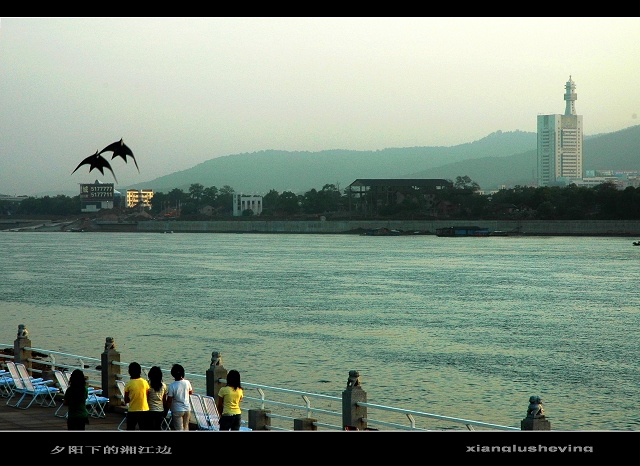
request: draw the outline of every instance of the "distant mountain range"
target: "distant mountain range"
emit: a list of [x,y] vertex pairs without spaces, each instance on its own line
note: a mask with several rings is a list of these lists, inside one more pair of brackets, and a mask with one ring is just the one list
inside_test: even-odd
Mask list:
[[[328,150],[315,152],[271,150],[216,157],[187,169],[144,182],[129,186],[123,189],[151,189],[157,192],[167,193],[176,187],[187,192],[191,184],[198,183],[205,187],[230,185],[237,193],[252,194],[265,194],[273,189],[280,192],[289,190],[299,195],[313,188],[320,190],[326,184],[334,184],[341,190],[359,178],[441,178],[453,180],[458,176],[468,176],[484,190],[496,189],[502,185],[509,187],[531,185],[536,182],[536,133],[519,131],[509,132],[497,131],[477,141],[449,147],[426,147],[390,148],[372,151]],[[640,124],[620,131],[585,137],[583,145],[583,170],[640,170]]]

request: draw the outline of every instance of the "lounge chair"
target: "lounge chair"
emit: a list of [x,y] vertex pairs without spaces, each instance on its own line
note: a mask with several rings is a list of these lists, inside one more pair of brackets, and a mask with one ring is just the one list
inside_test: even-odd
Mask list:
[[[44,407],[52,407],[56,406],[55,400],[55,396],[60,390],[56,387],[49,386],[46,384],[54,382],[51,380],[42,380],[35,382],[32,379],[29,375],[25,366],[18,362],[15,366],[18,372],[24,388],[20,390],[22,394],[21,398],[12,406],[21,409],[27,409],[35,402]],[[26,395],[30,395],[32,398],[30,402],[24,407],[20,407],[19,405]]]
[[[27,389],[22,381],[16,367],[12,362],[8,362],[7,365],[11,374],[11,378],[13,381],[13,388],[10,395],[5,404],[12,407],[17,407],[26,395]],[[21,397],[13,404],[11,404],[11,400],[18,395]]]
[[161,430],[171,430],[171,426],[172,416],[171,410],[168,410],[168,411],[166,415],[163,419],[161,425]]
[[[214,396],[205,395],[200,396],[209,425],[214,428],[211,430],[220,431],[220,417],[215,400]],[[241,426],[239,431],[251,431],[252,429],[245,427]]]
[[[17,366],[17,363],[16,363],[12,361],[7,361],[6,365],[9,372],[12,378],[13,379],[17,379],[15,378],[21,379]],[[34,383],[38,383],[43,381],[43,379],[41,378],[37,378],[30,376],[27,377]]]
[[[8,361],[6,364],[10,374],[13,383],[12,385],[11,392],[5,404],[12,407],[18,407],[21,402],[27,394],[27,388],[20,375],[15,363],[12,361]],[[19,399],[13,404],[10,403],[14,396],[21,395]],[[41,381],[41,378],[31,378],[27,377],[34,382]]]
[[[26,392],[26,388],[19,374],[15,365],[12,361],[7,361],[7,367],[12,377],[13,385],[10,394],[6,402],[7,406],[15,407],[21,402],[24,397]],[[10,403],[14,396],[21,395],[21,397],[13,404]]]
[[[58,384],[61,393],[64,397],[68,388],[68,383],[67,379],[64,375],[60,370],[54,370],[54,376]],[[60,410],[65,406],[62,402],[61,404],[57,409],[54,414],[54,416],[63,418],[67,418],[67,413],[59,414]]]
[[41,385],[54,384],[54,380],[46,380],[42,378],[32,377],[29,373],[26,367],[23,363],[15,363],[14,365],[23,381],[26,377],[32,384],[37,385]]
[[201,398],[202,402],[205,412],[210,425],[215,428],[212,430],[219,430],[219,423],[220,417],[215,401],[214,397],[206,395],[202,395]]
[[[106,418],[105,409],[108,402],[108,398],[101,396],[103,390],[90,387],[88,387],[88,395],[86,403],[88,412],[91,417],[98,418]],[[64,396],[68,388],[68,378],[64,373],[58,370],[54,370],[54,375],[61,391]],[[60,405],[54,414],[58,417],[62,417],[66,418],[68,414],[60,415],[58,414],[64,405]]]
[[127,410],[122,420],[119,425],[118,424],[117,430],[121,431],[127,429],[122,429],[123,424],[125,424],[127,418],[128,408],[128,404],[124,403],[125,393],[125,382],[122,380],[116,380],[116,385],[120,392],[120,396],[123,400],[123,404],[126,406]]
[[10,373],[6,370],[0,370],[0,396],[7,398],[11,396],[13,389],[14,383]]
[[219,427],[214,426],[209,422],[202,399],[200,395],[195,393],[190,395],[191,410],[195,417],[198,426],[198,430],[209,431],[218,431]]
[[90,416],[96,418],[105,418],[106,416],[105,409],[108,403],[109,399],[106,397],[102,396],[102,389],[89,389],[89,394],[87,400],[87,405],[88,411]]

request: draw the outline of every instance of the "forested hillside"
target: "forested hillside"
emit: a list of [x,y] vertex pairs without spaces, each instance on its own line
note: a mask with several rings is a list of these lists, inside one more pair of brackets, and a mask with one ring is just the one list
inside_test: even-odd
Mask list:
[[[525,186],[536,182],[536,134],[529,132],[505,132],[497,131],[478,141],[450,147],[426,147],[390,148],[373,151],[331,150],[315,152],[296,152],[269,150],[218,157],[190,168],[125,188],[141,189],[168,192],[175,188],[186,190],[195,182],[207,187],[231,186],[238,193],[264,194],[272,190],[302,193],[314,188],[319,190],[326,184],[333,184],[342,189],[358,178],[443,178],[452,180],[459,176],[469,176],[484,190],[491,190],[502,186]],[[620,131],[584,138],[583,170],[640,170],[640,124]]]

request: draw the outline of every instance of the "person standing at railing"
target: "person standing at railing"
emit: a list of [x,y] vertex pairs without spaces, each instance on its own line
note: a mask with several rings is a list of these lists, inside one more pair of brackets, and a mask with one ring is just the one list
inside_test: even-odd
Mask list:
[[167,385],[162,381],[163,376],[160,367],[154,366],[150,368],[148,373],[149,383],[150,387],[148,391],[147,398],[149,406],[150,426],[150,430],[161,430],[162,426],[162,422],[167,415],[167,411],[165,408],[167,397]]
[[88,396],[88,388],[85,381],[84,373],[79,369],[75,369],[72,373],[69,380],[69,386],[64,394],[63,404],[68,407],[67,418],[67,426],[68,430],[85,430],[86,426],[89,422],[89,415],[86,407],[86,403]]
[[174,364],[171,370],[171,374],[175,380],[168,386],[167,395],[167,407],[172,413],[172,429],[180,431],[183,430],[189,430],[190,414],[191,407],[189,395],[193,394],[193,389],[189,380],[184,379],[185,371],[183,367],[179,364]]
[[240,430],[241,422],[241,414],[240,403],[243,398],[243,390],[241,386],[240,373],[235,370],[230,370],[227,375],[226,379],[227,381],[226,385],[219,390],[218,395],[217,407],[220,415],[220,431],[233,430]]
[[124,402],[128,403],[127,418],[127,430],[135,430],[136,426],[139,426],[139,430],[149,430],[150,427],[149,422],[149,407],[147,399],[148,393],[150,387],[148,382],[141,377],[142,369],[139,363],[133,362],[129,364],[128,371],[131,379],[125,385]]

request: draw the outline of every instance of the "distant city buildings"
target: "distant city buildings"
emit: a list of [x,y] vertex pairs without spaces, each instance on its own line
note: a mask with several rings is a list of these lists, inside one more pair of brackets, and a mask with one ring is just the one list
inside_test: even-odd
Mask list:
[[13,203],[18,204],[23,200],[28,198],[29,196],[25,195],[15,196],[0,194],[0,202],[9,202]]
[[[114,183],[103,183],[97,180],[93,183],[87,184],[80,184],[80,192],[81,212],[96,212],[103,209],[112,209],[116,206],[121,205],[122,199],[121,193],[114,189]],[[138,190],[130,189],[126,191],[126,207],[131,208],[137,207],[151,209],[151,200],[154,194],[152,189],[146,189]]]
[[576,114],[575,102],[578,98],[575,90],[576,86],[570,75],[565,87],[564,98],[566,105],[564,114],[537,115],[537,186],[560,186],[573,183],[580,184],[583,177],[583,168],[582,164],[583,152],[583,123],[582,116]]
[[154,194],[153,190],[149,189],[136,190],[134,189],[128,189],[126,192],[126,204],[128,208],[133,208],[137,206],[150,209],[152,207],[151,200]]
[[246,195],[234,193],[233,196],[233,216],[242,216],[244,211],[251,210],[255,216],[262,214],[263,209],[263,201],[262,196]]
[[640,173],[636,171],[614,170],[586,170],[585,175],[583,179],[574,183],[579,186],[593,187],[603,183],[610,183],[616,186],[618,189],[623,190],[628,187],[636,188],[640,187]]
[[80,184],[80,192],[81,212],[96,212],[102,209],[113,209],[114,205],[114,201],[116,197],[120,196],[120,193],[115,190],[113,183],[102,183],[98,180],[95,180],[95,182],[91,184]]

